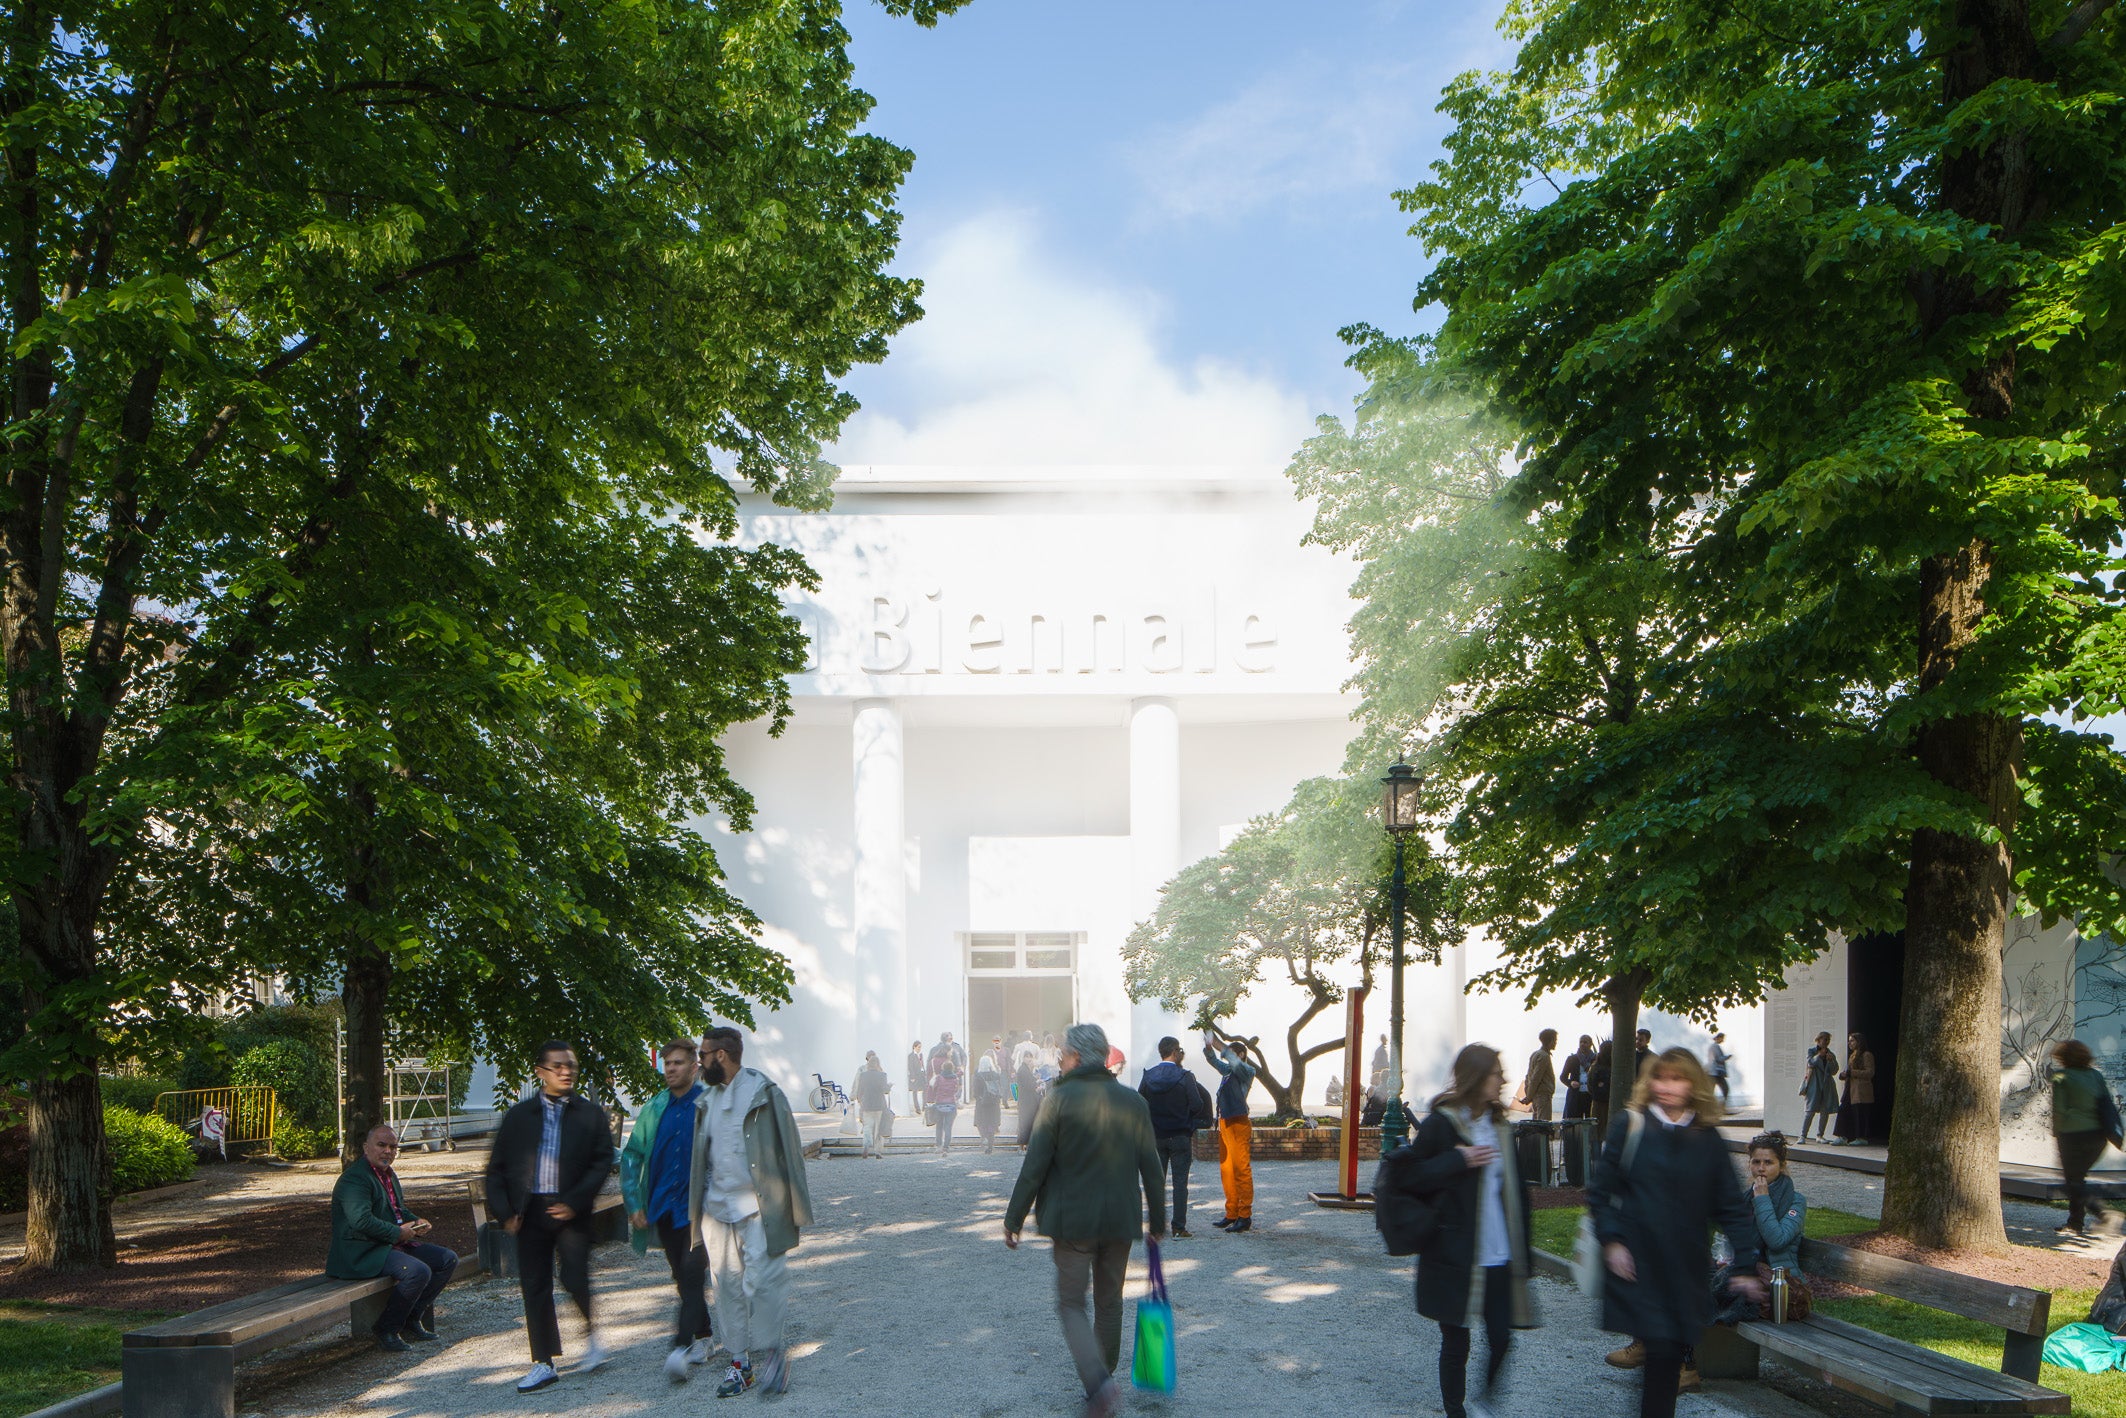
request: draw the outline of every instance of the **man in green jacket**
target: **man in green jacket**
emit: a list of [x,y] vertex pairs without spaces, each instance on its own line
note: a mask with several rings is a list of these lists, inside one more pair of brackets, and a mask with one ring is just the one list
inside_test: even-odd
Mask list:
[[[1041,1107],[1004,1221],[1005,1245],[1016,1250],[1029,1209],[1052,1244],[1057,1314],[1086,1395],[1086,1418],[1105,1418],[1120,1409],[1121,1391],[1113,1376],[1120,1359],[1123,1285],[1132,1246],[1147,1227],[1154,1241],[1164,1238],[1166,1223],[1163,1176],[1149,1111],[1143,1097],[1116,1080],[1106,1065],[1110,1046],[1101,1026],[1079,1023],[1068,1030],[1060,1058],[1062,1074]],[[1087,1288],[1091,1288],[1092,1318],[1087,1317]]]
[[701,1041],[703,1095],[698,1102],[690,1185],[690,1216],[706,1250],[714,1289],[717,1325],[732,1359],[717,1396],[734,1398],[753,1386],[757,1362],[763,1393],[781,1393],[787,1389],[787,1360],[782,1343],[788,1284],[785,1257],[813,1219],[800,1135],[784,1093],[759,1070],[742,1066],[743,1037],[735,1027],[711,1028]]
[[362,1156],[345,1166],[332,1194],[330,1243],[325,1268],[328,1277],[357,1280],[389,1274],[396,1286],[373,1330],[377,1344],[389,1352],[404,1352],[408,1341],[434,1341],[433,1304],[452,1276],[459,1257],[449,1249],[421,1240],[433,1226],[409,1211],[393,1167],[400,1143],[389,1124],[375,1126],[364,1139]]
[[631,1245],[638,1255],[645,1254],[653,1231],[664,1250],[679,1298],[678,1318],[664,1371],[673,1382],[686,1382],[692,1366],[705,1363],[711,1348],[711,1327],[705,1293],[706,1256],[690,1219],[690,1185],[697,1103],[704,1091],[698,1081],[698,1046],[692,1038],[678,1038],[666,1045],[661,1057],[667,1089],[646,1102],[620,1155],[622,1195],[629,1219]]

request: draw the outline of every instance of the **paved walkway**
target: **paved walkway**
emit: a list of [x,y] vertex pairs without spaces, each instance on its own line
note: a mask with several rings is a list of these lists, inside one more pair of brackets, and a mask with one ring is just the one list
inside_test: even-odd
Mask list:
[[[1051,1308],[1052,1271],[1044,1242],[1006,1251],[999,1225],[1019,1159],[960,1151],[950,1156],[817,1161],[810,1171],[820,1222],[794,1256],[789,1343],[796,1361],[789,1395],[746,1398],[788,1418],[810,1415],[1074,1415],[1076,1385]],[[1332,1183],[1332,1163],[1259,1164],[1256,1231],[1229,1238],[1207,1225],[1219,1211],[1215,1171],[1196,1170],[1197,1238],[1170,1246],[1168,1272],[1179,1316],[1182,1387],[1172,1398],[1134,1397],[1131,1411],[1233,1418],[1327,1412],[1356,1415],[1436,1414],[1437,1329],[1414,1315],[1409,1262],[1384,1257],[1368,1215],[1320,1211],[1304,1195]],[[239,1412],[266,1418],[453,1418],[723,1413],[712,1397],[713,1369],[676,1388],[661,1373],[672,1303],[664,1261],[613,1243],[596,1256],[601,1324],[617,1353],[608,1368],[521,1398],[512,1389],[527,1363],[515,1282],[483,1279],[455,1288],[439,1309],[449,1346],[429,1356],[385,1356],[338,1339],[320,1347],[352,1353],[347,1362],[323,1365],[321,1351],[290,1357],[277,1384],[244,1383]],[[1593,1328],[1585,1302],[1570,1288],[1538,1281],[1544,1330],[1524,1337],[1500,1412],[1524,1418],[1634,1413],[1638,1380],[1600,1363],[1613,1341]],[[1814,1418],[1809,1409],[1760,1384],[1717,1384],[1683,1401],[1683,1418]],[[1128,1295],[1142,1294],[1141,1250]]]

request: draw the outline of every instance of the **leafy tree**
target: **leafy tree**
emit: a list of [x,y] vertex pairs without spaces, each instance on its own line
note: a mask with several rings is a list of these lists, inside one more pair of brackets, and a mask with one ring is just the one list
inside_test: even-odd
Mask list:
[[[1728,736],[1715,799],[1735,840],[1811,841],[1807,867],[1852,893],[1849,911],[1795,916],[1804,945],[1825,924],[1875,927],[1886,860],[1898,862],[1907,958],[1885,1227],[1927,1245],[2002,1245],[1997,1187],[2000,951],[2011,900],[2109,932],[2120,922],[2118,885],[2104,870],[2121,828],[2121,764],[2104,739],[2070,725],[2118,709],[2119,354],[2126,186],[2118,111],[2126,33],[2108,0],[1695,1],[1652,9],[1605,0],[1524,0],[1505,21],[1523,44],[1512,72],[1458,79],[1442,105],[1456,123],[1433,179],[1403,195],[1438,263],[1417,298],[1447,308],[1438,346],[1520,439],[1521,506],[1571,509],[1567,543],[1616,524],[1642,528],[1696,615],[1692,704]],[[1652,811],[1629,810],[1618,831],[1657,822]]]
[[[1894,862],[1855,882],[1814,868],[1825,841],[1845,832],[1844,804],[1814,783],[1766,786],[1760,760],[1797,750],[1772,716],[1741,716],[1703,698],[1706,622],[1652,521],[1593,518],[1573,504],[1529,505],[1530,488],[1468,379],[1440,364],[1426,343],[1402,344],[1357,331],[1370,390],[1350,428],[1328,419],[1292,465],[1297,488],[1317,503],[1312,539],[1358,560],[1353,642],[1367,731],[1353,747],[1354,761],[1379,757],[1381,744],[1425,740],[1421,762],[1453,869],[1463,922],[1482,925],[1501,949],[1502,965],[1487,982],[1543,994],[1562,989],[1603,998],[1613,1017],[1613,1088],[1620,1103],[1634,1082],[1633,1036],[1642,1002],[1688,1016],[1754,1000],[1823,943],[1824,919],[1871,919],[1890,909]],[[1791,820],[1782,834],[1737,808],[1742,781],[1778,799]]]
[[[1373,811],[1376,790],[1369,781],[1322,778],[1303,781],[1284,810],[1256,819],[1219,853],[1185,868],[1163,888],[1154,916],[1134,929],[1124,946],[1125,977],[1132,1000],[1158,999],[1168,1010],[1193,1010],[1195,1026],[1242,1046],[1260,1064],[1260,1079],[1281,1117],[1300,1113],[1308,1063],[1345,1045],[1343,1035],[1304,1045],[1306,1027],[1343,997],[1345,986],[1332,973],[1356,952],[1368,977],[1379,935],[1388,925],[1389,844]],[[1258,1041],[1232,1033],[1220,1023],[1233,1018],[1249,991],[1269,973],[1278,973],[1305,993],[1300,1012],[1285,1029],[1285,1077],[1280,1080]],[[1451,928],[1436,870],[1420,843],[1405,869],[1414,883],[1405,950],[1411,960],[1436,960]]]
[[[7,15],[0,89],[10,217],[1,236],[10,377],[0,521],[0,623],[14,794],[7,871],[22,949],[7,965],[28,1027],[1,1066],[31,1082],[29,1265],[73,1269],[112,1260],[97,1059],[211,990],[246,958],[234,918],[205,931],[111,930],[114,890],[144,922],[154,901],[212,893],[249,866],[210,835],[222,811],[259,833],[275,811],[257,792],[299,759],[279,734],[316,707],[297,687],[326,657],[301,651],[294,627],[325,633],[318,586],[362,599],[361,561],[420,525],[476,560],[502,538],[640,507],[714,531],[731,495],[713,460],[756,488],[816,496],[819,448],[853,407],[835,381],[916,315],[913,284],[883,274],[898,235],[892,197],[910,156],[867,133],[833,0],[530,5],[503,0],[221,8],[27,2]],[[405,599],[389,596],[367,620],[411,635]],[[892,0],[888,8],[929,23],[952,0]],[[658,881],[703,871],[667,840]],[[607,851],[609,896],[638,885]],[[363,891],[358,844],[336,889]],[[384,764],[368,728],[353,746]]]

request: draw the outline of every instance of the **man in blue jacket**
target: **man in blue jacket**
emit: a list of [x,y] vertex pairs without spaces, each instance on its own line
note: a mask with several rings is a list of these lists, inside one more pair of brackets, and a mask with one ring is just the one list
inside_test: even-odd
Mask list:
[[1188,1178],[1193,1158],[1193,1142],[1196,1130],[1213,1125],[1212,1099],[1199,1081],[1182,1066],[1183,1051],[1178,1039],[1167,1035],[1157,1045],[1161,1061],[1145,1071],[1138,1088],[1149,1109],[1162,1170],[1172,1180],[1172,1235],[1177,1239],[1191,1238],[1187,1228]]
[[1223,1151],[1221,1170],[1227,1213],[1216,1225],[1230,1234],[1239,1234],[1252,1229],[1251,1125],[1248,1096],[1257,1069],[1249,1063],[1239,1040],[1222,1040],[1207,1032],[1204,1045],[1206,1058],[1223,1077],[1217,1096],[1216,1110]]
[[629,1214],[631,1244],[638,1255],[645,1254],[652,1231],[664,1250],[680,1302],[672,1348],[664,1366],[673,1383],[688,1380],[691,1366],[705,1363],[710,1351],[711,1324],[706,1297],[706,1249],[698,1244],[689,1218],[691,1168],[698,1102],[704,1092],[698,1080],[697,1046],[693,1038],[678,1038],[664,1046],[662,1064],[667,1089],[645,1103],[620,1157],[623,1200]]

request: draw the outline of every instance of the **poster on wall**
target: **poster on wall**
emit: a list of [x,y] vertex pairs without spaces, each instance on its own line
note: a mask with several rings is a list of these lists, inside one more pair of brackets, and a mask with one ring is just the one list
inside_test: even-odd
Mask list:
[[1768,996],[1765,1011],[1764,1066],[1765,1119],[1767,1127],[1798,1137],[1804,1120],[1800,1089],[1805,1072],[1806,1052],[1818,1032],[1830,1032],[1842,1062],[1847,1002],[1847,954],[1845,937],[1834,932],[1829,947],[1812,961],[1787,967],[1784,986]]

